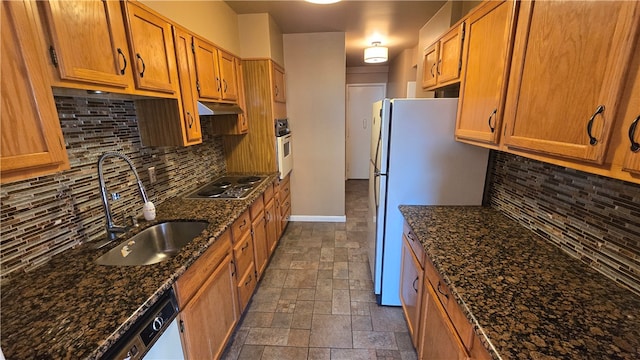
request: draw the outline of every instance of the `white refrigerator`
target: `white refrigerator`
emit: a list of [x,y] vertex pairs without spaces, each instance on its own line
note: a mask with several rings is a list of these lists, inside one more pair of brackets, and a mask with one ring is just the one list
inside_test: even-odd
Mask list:
[[398,209],[398,205],[478,205],[482,202],[489,150],[457,142],[453,139],[458,98],[441,98],[437,99],[386,99],[373,104],[373,115],[369,183],[368,250],[376,298],[380,305],[401,306],[399,293],[400,288],[402,232],[403,217]]

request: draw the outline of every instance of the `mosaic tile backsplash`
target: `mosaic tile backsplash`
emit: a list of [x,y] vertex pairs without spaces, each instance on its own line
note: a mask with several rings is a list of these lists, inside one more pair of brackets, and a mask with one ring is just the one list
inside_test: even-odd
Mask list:
[[625,182],[552,165],[510,154],[492,151],[492,179],[489,191],[491,205],[561,248],[571,255],[585,262],[600,272],[640,295],[640,185]]
[[[2,185],[0,189],[1,212],[0,277],[5,280],[23,271],[27,271],[47,261],[53,256],[83,242],[105,238],[105,218],[99,190],[97,167],[98,158],[105,152],[114,151],[122,152],[131,158],[151,200],[158,203],[182,193],[196,185],[226,171],[221,137],[212,136],[209,124],[203,121],[203,144],[186,147],[146,147],[142,145],[138,129],[134,102],[129,100],[82,98],[56,96],[55,100],[71,166],[69,170],[55,174]],[[137,188],[135,178],[124,161],[107,159],[105,163],[105,175],[108,194],[119,193],[121,199],[110,202],[116,224],[122,224],[124,216],[141,215],[142,201]],[[154,166],[158,182],[150,184],[147,168]]]

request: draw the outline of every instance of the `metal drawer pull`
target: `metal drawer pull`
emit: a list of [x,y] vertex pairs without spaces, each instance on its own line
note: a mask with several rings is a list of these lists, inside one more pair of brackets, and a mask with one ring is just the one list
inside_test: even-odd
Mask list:
[[194,119],[190,112],[188,110],[187,112],[188,124],[188,128],[191,129],[194,123]]
[[[496,125],[495,117],[497,112],[497,108],[493,110],[488,119],[488,125],[490,129],[490,132],[493,133],[495,132],[495,123]],[[492,121],[491,123],[492,117],[494,120],[494,124],[492,127]]]
[[430,71],[432,79],[434,76],[435,78],[435,75],[434,70],[437,64],[438,63],[434,63],[431,68]]
[[437,287],[437,291],[441,294],[445,296],[445,298],[449,299],[448,298],[448,294],[444,292],[440,289],[441,283],[439,280]]
[[123,75],[125,74],[125,71],[127,67],[127,62],[126,58],[124,54],[120,48],[117,48],[117,52],[122,58],[124,64],[122,69],[120,69],[120,74]]
[[410,233],[407,233],[407,236],[411,241],[415,241],[415,239],[412,232],[408,232]]
[[144,77],[145,69],[146,71],[146,66],[143,59],[140,55],[141,54],[137,53],[136,56],[138,60],[142,63],[142,70],[139,74],[140,78],[142,78]]
[[634,139],[637,126],[640,121],[640,115],[634,119],[629,128],[628,136],[631,143],[630,150],[633,152],[638,152],[640,149],[640,143],[636,142]]
[[245,249],[246,250],[249,246],[249,242],[246,242],[244,246],[242,248],[241,246],[241,250],[243,253]]
[[595,146],[598,142],[598,141],[592,134],[592,127],[596,116],[604,112],[605,108],[604,105],[599,105],[595,112],[590,119],[587,125],[587,133],[589,137],[590,141],[589,140],[590,145]]
[[414,290],[415,290],[416,294],[418,291],[418,290],[416,286],[416,284],[419,279],[419,277],[416,277],[412,285]]

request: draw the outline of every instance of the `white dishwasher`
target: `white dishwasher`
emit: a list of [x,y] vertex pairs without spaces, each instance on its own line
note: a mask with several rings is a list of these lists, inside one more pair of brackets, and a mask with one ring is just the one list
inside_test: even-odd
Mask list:
[[177,302],[173,289],[170,289],[152,306],[102,358],[106,359],[127,360],[184,360],[177,319],[178,309]]

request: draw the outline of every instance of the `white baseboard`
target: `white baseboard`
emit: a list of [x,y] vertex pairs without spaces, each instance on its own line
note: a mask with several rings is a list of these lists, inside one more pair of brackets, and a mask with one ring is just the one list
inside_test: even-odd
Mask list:
[[340,216],[313,216],[295,215],[291,215],[289,220],[293,222],[346,222],[346,215]]

